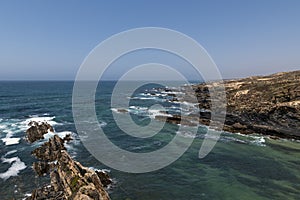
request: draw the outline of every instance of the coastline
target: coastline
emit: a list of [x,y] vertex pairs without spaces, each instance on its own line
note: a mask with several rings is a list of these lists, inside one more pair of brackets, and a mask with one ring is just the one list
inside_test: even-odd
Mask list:
[[[290,72],[283,72],[265,76],[254,76],[246,78],[211,82],[191,85],[192,90],[189,89],[190,86],[183,86],[176,88],[156,88],[152,91],[145,91],[143,96],[148,96],[147,98],[143,97],[139,99],[144,99],[162,96],[167,102],[183,105],[188,108],[186,113],[172,113],[168,111],[157,110],[155,114],[150,109],[148,114],[157,120],[164,121],[169,123],[190,126],[197,126],[197,124],[208,126],[211,124],[211,100],[209,90],[218,91],[218,88],[225,87],[227,106],[225,121],[222,130],[233,133],[247,134],[260,134],[269,136],[274,139],[282,138],[300,140],[300,71],[294,71]],[[142,111],[139,107],[132,106],[128,109],[120,108],[112,108],[112,111],[120,113]],[[196,95],[197,101],[191,101]],[[223,99],[214,99],[217,102]],[[222,123],[215,120],[214,123]]]

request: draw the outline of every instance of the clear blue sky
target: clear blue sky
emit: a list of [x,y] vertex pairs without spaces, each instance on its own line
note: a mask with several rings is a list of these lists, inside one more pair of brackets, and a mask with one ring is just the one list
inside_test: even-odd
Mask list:
[[185,33],[196,40],[207,50],[218,66],[224,78],[239,77],[260,74],[267,74],[280,71],[300,70],[300,1],[252,0],[241,0],[233,1],[229,0],[185,1],[166,0],[90,1],[58,1],[53,0],[43,1],[0,0],[0,80],[70,80],[74,79],[77,71],[84,58],[98,43],[112,35],[125,30],[138,27],[153,26],[169,28]]

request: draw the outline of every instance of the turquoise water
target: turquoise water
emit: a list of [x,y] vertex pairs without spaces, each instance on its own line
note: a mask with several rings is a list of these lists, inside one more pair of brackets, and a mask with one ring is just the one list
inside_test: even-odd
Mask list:
[[[291,199],[299,199],[300,193],[300,142],[288,140],[272,140],[259,135],[245,136],[223,132],[220,139],[210,154],[201,160],[197,157],[206,129],[205,127],[199,127],[197,136],[192,145],[182,157],[167,167],[157,171],[143,174],[130,174],[111,169],[93,158],[80,141],[77,135],[72,116],[72,110],[71,103],[73,82],[0,82],[0,154],[1,158],[0,171],[0,199],[21,199],[33,189],[47,183],[48,177],[40,178],[36,177],[31,167],[34,158],[29,153],[41,143],[30,145],[24,141],[24,132],[27,128],[26,123],[32,120],[46,120],[53,125],[60,136],[71,132],[76,140],[66,147],[72,156],[86,166],[101,169],[108,169],[114,180],[114,184],[109,192],[112,199],[140,199],[144,200],[163,199]],[[115,82],[105,82],[99,89],[96,98],[96,107],[98,118],[109,138],[117,145],[127,150],[135,152],[148,152],[163,147],[173,138],[178,129],[177,125],[166,124],[163,130],[153,138],[141,139],[130,137],[121,131],[114,122],[110,105],[111,92]],[[155,103],[160,103],[170,109],[176,110],[176,106],[166,102],[162,102],[160,98],[143,98],[139,95],[144,89],[156,87],[158,85],[148,85],[135,92],[133,96],[141,98],[131,98],[131,115],[137,124],[146,125],[149,121],[149,113],[145,112],[141,108],[148,107]],[[189,137],[188,134],[178,133],[185,137]]]

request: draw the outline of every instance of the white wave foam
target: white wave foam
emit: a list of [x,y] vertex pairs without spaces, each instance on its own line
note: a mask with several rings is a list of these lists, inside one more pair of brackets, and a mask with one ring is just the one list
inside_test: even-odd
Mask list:
[[44,117],[42,117],[35,115],[31,116],[30,117],[30,118],[25,120],[23,123],[27,125],[32,121],[39,122],[39,123],[43,122],[47,122],[48,123],[52,126],[57,125],[58,123],[54,121],[55,117],[56,116],[49,117],[42,116]]
[[131,150],[141,150],[149,147],[149,145],[140,145],[142,146],[137,146],[131,147]]
[[48,140],[55,135],[57,135],[61,138],[64,138],[66,135],[71,134],[69,135],[73,136],[76,134],[70,131],[55,132],[52,132],[48,131],[48,133],[44,135],[45,140]]
[[10,164],[18,159],[18,157],[7,158],[3,157],[1,159],[3,164],[4,163],[9,163]]
[[146,110],[149,108],[145,107],[135,106],[130,106],[129,109],[138,110]]
[[12,130],[8,129],[4,130],[1,132],[6,133],[6,138],[8,138],[14,135],[13,134],[14,132]]
[[94,171],[99,171],[105,173],[109,173],[112,171],[108,169],[100,169],[93,167],[87,167],[90,169]]
[[20,138],[12,138],[8,137],[10,138],[4,138],[0,139],[4,142],[2,143],[5,143],[6,146],[12,145],[19,144]]
[[[134,106],[130,106],[129,109],[125,109],[129,112],[133,114],[135,114],[145,116],[149,116],[151,118],[155,118],[156,116],[160,116],[173,117],[171,116],[173,115],[162,112],[162,110],[156,109],[150,109],[146,107]],[[111,108],[111,110],[117,113],[122,113],[116,108]]]
[[[233,136],[236,135],[242,138],[238,139],[235,139],[242,143],[241,141],[243,141],[243,143],[244,143],[260,146],[266,146],[265,141],[266,143],[265,138],[268,136],[263,136],[251,134],[247,135],[245,134],[237,133],[225,132],[225,133]],[[234,140],[233,138],[232,140]]]
[[144,100],[153,100],[158,98],[156,97],[151,96],[149,97],[133,97],[130,99]]
[[6,146],[11,145],[19,144],[20,140],[21,139],[17,137],[13,137],[14,134],[19,132],[23,132],[27,130],[29,127],[29,125],[28,125],[31,121],[42,122],[46,122],[53,126],[53,125],[57,125],[58,123],[52,120],[56,117],[44,117],[46,116],[41,117],[34,115],[27,119],[22,121],[15,119],[10,119],[3,121],[1,121],[0,129],[1,129],[3,133],[6,133],[6,137],[1,139],[3,143],[5,143]]
[[7,157],[5,156],[9,155],[13,154],[17,152],[17,150],[10,150],[12,151],[7,152],[4,157]]
[[178,131],[175,133],[183,137],[188,138],[196,138],[196,134],[189,131]]
[[[55,117],[45,116],[41,117],[37,116],[34,115],[27,119],[22,121],[18,119],[10,119],[2,120],[0,126],[0,131],[7,134],[6,135],[5,138],[4,138],[1,140],[7,144],[16,144],[18,141],[18,139],[16,138],[12,138],[12,136],[17,133],[26,131],[30,126],[28,124],[32,121],[42,122],[46,122],[53,126],[56,125],[60,124],[54,121]],[[9,138],[11,138],[13,139],[9,139]]]
[[27,198],[32,196],[32,193],[25,193],[24,195],[25,199],[24,197],[22,200],[26,200]]
[[122,113],[118,110],[120,109],[115,108],[111,108],[112,111],[116,113]]
[[2,158],[3,163],[8,163],[12,164],[9,169],[5,172],[4,173],[0,173],[0,178],[4,179],[2,180],[7,180],[9,178],[13,176],[17,176],[20,171],[25,169],[26,167],[25,163],[20,160],[20,158],[16,157],[12,157],[14,158]]
[[251,136],[255,139],[252,141],[251,142],[251,143],[259,146],[266,146],[265,143],[265,139],[262,135],[261,137],[257,136]]
[[[0,124],[0,129],[4,129],[7,128],[7,125],[3,124]],[[0,122],[1,122],[1,121],[0,120]]]
[[233,142],[243,144],[248,144],[248,142],[244,140],[240,139],[230,136],[221,136],[220,139],[220,141],[227,142]]
[[155,118],[157,116],[161,116],[172,117],[172,115],[170,114],[164,113],[160,111],[162,110],[150,109],[148,111],[150,119],[151,118]]
[[165,94],[169,94],[180,95],[184,95],[185,93],[178,91],[162,91],[161,93]]
[[102,121],[100,124],[101,127],[104,127],[108,124],[106,122]]
[[195,106],[199,105],[199,103],[195,103],[183,101],[182,103],[181,101],[182,104],[193,108],[193,107],[197,107]]

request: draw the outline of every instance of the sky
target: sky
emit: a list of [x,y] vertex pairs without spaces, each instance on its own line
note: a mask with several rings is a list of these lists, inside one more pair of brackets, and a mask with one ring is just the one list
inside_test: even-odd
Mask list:
[[[48,0],[42,1],[0,0],[0,80],[74,80],[80,66],[88,54],[101,42],[113,35],[132,28],[149,27],[161,27],[175,30],[184,33],[195,40],[204,47],[216,64],[223,78],[233,78],[269,74],[282,71],[300,70],[300,1],[294,0],[250,0],[237,1],[229,0],[189,0],[185,1],[167,0],[94,1]],[[117,70],[118,65],[109,77],[113,79],[113,75]]]

